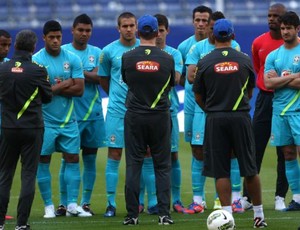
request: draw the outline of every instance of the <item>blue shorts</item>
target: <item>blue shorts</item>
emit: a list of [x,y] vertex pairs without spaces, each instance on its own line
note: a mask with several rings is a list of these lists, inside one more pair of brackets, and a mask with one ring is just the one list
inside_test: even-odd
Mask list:
[[179,126],[178,122],[177,113],[176,115],[172,115],[171,117],[172,123],[171,140],[171,152],[178,152],[179,142]]
[[105,147],[107,146],[106,142],[106,138],[105,127],[104,119],[97,119],[99,120],[83,121],[78,121],[78,125],[80,134],[81,147],[94,148],[98,148]]
[[286,115],[282,116],[278,115],[273,115],[272,118],[272,125],[270,143],[273,146],[280,146],[295,145],[299,146],[300,144],[300,115],[294,115],[296,114],[292,115]]
[[46,155],[50,155],[55,152],[60,152],[72,154],[79,154],[80,150],[80,139],[78,126],[77,122],[72,122],[74,123],[69,124],[62,128],[58,127],[45,127],[44,138],[41,154],[42,156]]
[[194,145],[203,145],[204,139],[205,128],[206,114],[203,112],[196,112],[194,115],[193,124],[192,137],[191,144]]
[[194,114],[188,113],[184,113],[184,131],[185,141],[191,143],[192,137],[193,126],[193,122]]
[[112,116],[111,114],[107,113],[106,118],[105,124],[106,128],[106,134],[107,146],[113,148],[123,148],[125,147],[124,140],[124,118],[116,117]]

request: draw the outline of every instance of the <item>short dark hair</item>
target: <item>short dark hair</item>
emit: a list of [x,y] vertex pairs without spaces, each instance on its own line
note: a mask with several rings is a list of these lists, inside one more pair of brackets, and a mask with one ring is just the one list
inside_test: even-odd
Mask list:
[[133,13],[129,12],[125,12],[121,13],[118,17],[117,22],[119,27],[121,24],[121,19],[126,18],[134,18],[136,21],[136,17]]
[[80,15],[75,18],[73,23],[73,27],[74,27],[78,26],[76,25],[80,23],[86,24],[90,24],[93,28],[93,23],[90,17],[86,14],[82,14]]
[[6,38],[11,38],[11,37],[10,33],[5,30],[1,29],[0,32],[0,38],[2,36]]
[[294,12],[293,11],[289,11],[287,12],[281,16],[279,16],[278,21],[281,24],[287,25],[291,25],[295,27],[295,28],[299,26],[300,24],[299,16]]
[[21,30],[21,31],[17,33],[15,41],[15,49],[18,50],[22,50],[30,52],[34,52],[35,47],[37,42],[37,37],[36,33],[30,30]]
[[62,28],[59,22],[54,20],[51,20],[47,21],[44,25],[43,30],[43,34],[46,35],[50,32],[55,31],[61,31],[62,33]]
[[216,21],[219,19],[224,19],[225,18],[224,14],[220,11],[217,11],[213,12],[211,16],[211,20]]
[[206,6],[202,5],[200,6],[199,6],[193,9],[193,19],[195,19],[195,13],[198,12],[203,13],[207,12],[209,15],[209,21],[212,14],[212,9]]
[[167,29],[169,28],[169,24],[168,19],[165,15],[161,14],[155,14],[154,17],[156,17],[158,22],[158,26],[165,26],[166,30]]

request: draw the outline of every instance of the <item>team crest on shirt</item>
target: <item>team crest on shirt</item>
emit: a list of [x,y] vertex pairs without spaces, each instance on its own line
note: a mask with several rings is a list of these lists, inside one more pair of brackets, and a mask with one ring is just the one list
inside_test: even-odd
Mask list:
[[141,61],[136,63],[136,70],[142,72],[157,72],[160,68],[160,64],[158,62],[150,61]]
[[295,57],[294,55],[293,64],[299,64],[300,60],[300,55],[296,55]]
[[115,135],[111,135],[110,137],[110,141],[111,143],[115,143],[116,139],[116,136]]
[[227,74],[231,73],[236,72],[239,70],[239,64],[236,62],[224,62],[216,64],[215,63],[214,70],[217,73],[223,74]]
[[90,63],[93,63],[95,59],[95,58],[92,54],[91,57],[90,55],[88,59]]
[[64,62],[63,65],[64,72],[69,72],[70,70],[70,63],[68,62]]

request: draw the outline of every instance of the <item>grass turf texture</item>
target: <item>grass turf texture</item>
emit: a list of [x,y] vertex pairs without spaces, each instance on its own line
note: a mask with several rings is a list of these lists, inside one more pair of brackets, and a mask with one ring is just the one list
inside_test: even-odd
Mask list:
[[[131,227],[121,225],[126,214],[124,195],[124,186],[125,164],[124,157],[122,157],[122,161],[120,165],[120,174],[117,192],[117,216],[112,218],[107,218],[103,217],[106,207],[105,182],[105,169],[107,153],[107,149],[103,148],[98,151],[97,164],[97,175],[96,182],[91,202],[91,209],[97,214],[92,217],[87,218],[71,217],[62,217],[51,219],[43,219],[44,208],[38,188],[36,186],[36,194],[30,218],[30,223],[33,230],[48,230],[52,229],[58,230],[62,229],[66,230],[85,229],[83,230],[102,229],[108,230],[115,229],[121,229],[136,228],[144,230],[158,228],[158,220],[157,216],[151,216],[145,213],[141,214],[139,218],[139,225]],[[276,170],[276,155],[274,147],[268,146],[265,155],[261,172],[261,180],[263,192],[263,202],[265,215],[269,230],[296,230],[300,224],[299,212],[280,212],[274,210],[274,201]],[[215,191],[214,186],[213,179],[207,177],[206,186],[206,198],[208,210],[201,214],[188,215],[173,213],[171,214],[175,224],[171,226],[162,226],[159,228],[182,229],[206,229],[206,220],[208,216],[212,211]],[[191,164],[191,153],[189,144],[184,142],[183,138],[183,134],[180,134],[180,144],[179,155],[182,172],[182,200],[185,206],[189,205],[192,201],[191,178],[190,166]],[[6,221],[6,229],[14,229],[16,222],[16,210],[18,197],[20,186],[20,174],[18,166],[11,192],[11,197],[9,206],[8,215],[14,216],[13,220]],[[52,156],[51,170],[52,174],[53,199],[56,207],[58,205],[59,200],[58,183],[58,177],[60,164],[61,154],[57,153]],[[234,214],[234,217],[237,229],[253,229],[253,210],[240,214]],[[286,200],[286,206],[291,200],[291,194],[289,190]],[[147,204],[146,196],[145,203]]]

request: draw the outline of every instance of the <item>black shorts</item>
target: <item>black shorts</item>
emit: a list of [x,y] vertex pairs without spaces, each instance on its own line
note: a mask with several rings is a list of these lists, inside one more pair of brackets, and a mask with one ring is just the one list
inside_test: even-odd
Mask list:
[[231,152],[233,151],[238,160],[241,176],[252,176],[257,174],[255,155],[255,145],[253,131],[250,116],[248,112],[218,112],[214,113],[208,113],[206,119],[204,143],[204,170],[203,174],[210,177],[219,178],[230,178],[230,170]]

